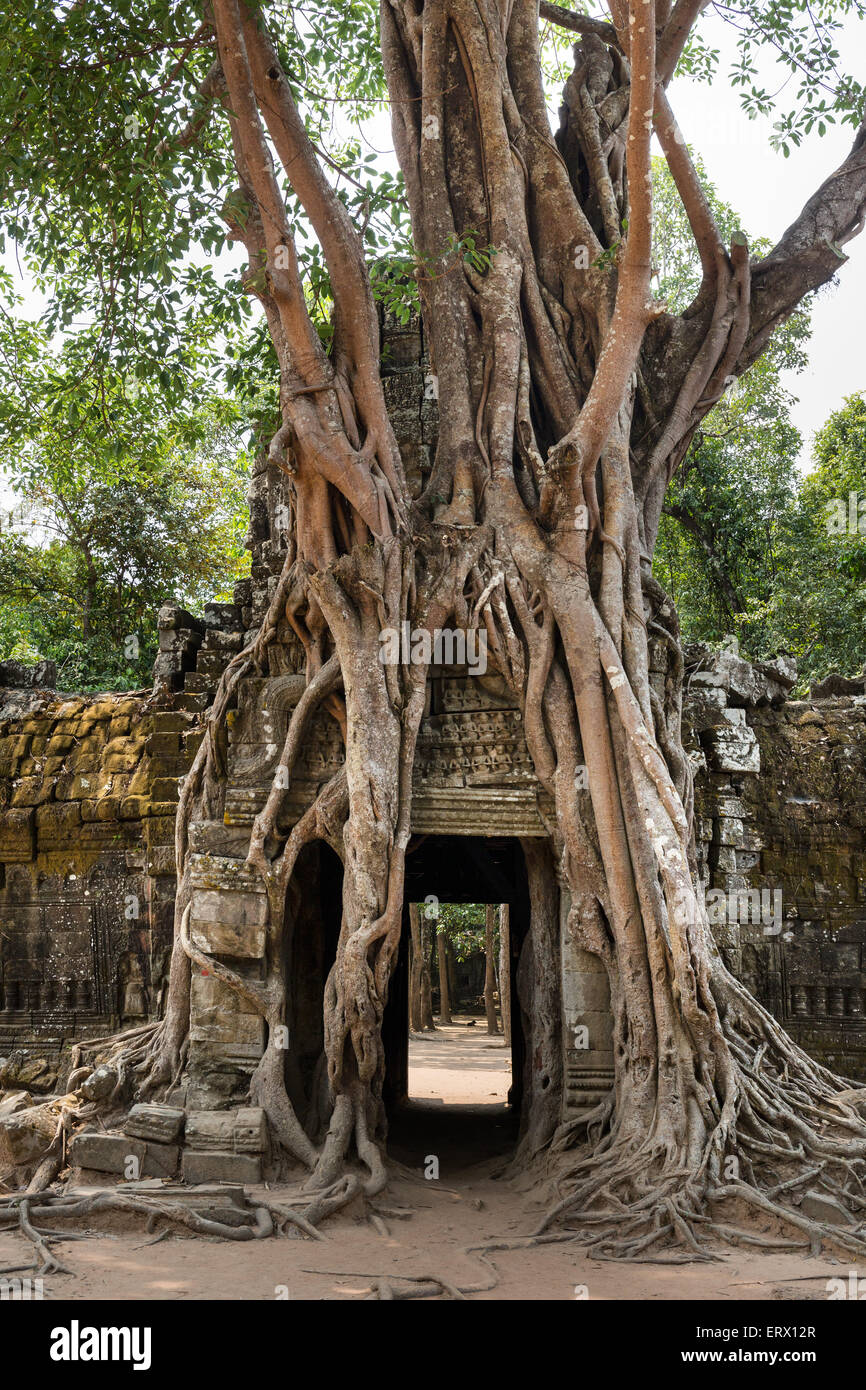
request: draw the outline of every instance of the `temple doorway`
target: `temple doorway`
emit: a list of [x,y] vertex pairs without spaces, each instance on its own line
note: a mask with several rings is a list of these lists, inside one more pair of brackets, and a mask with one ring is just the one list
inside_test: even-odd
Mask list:
[[[393,1157],[418,1171],[429,1154],[438,1155],[444,1171],[513,1151],[519,1139],[549,1136],[559,1117],[562,1084],[557,894],[552,856],[543,839],[417,833],[410,841],[406,862],[402,934],[382,1026],[385,1066],[383,1097],[386,1112],[388,1149]],[[330,847],[318,840],[302,850],[288,891],[284,958],[290,1043],[286,1052],[286,1085],[295,1113],[317,1143],[327,1128],[331,1105],[324,1048],[322,1004],[326,978],[334,960],[340,931],[343,874],[341,860]],[[496,1012],[500,1030],[490,1035],[483,998],[483,972],[477,959],[457,960],[451,987],[451,1020],[444,1019],[430,932],[433,1029],[411,1030],[409,1024],[410,908],[414,903],[421,912],[471,904],[482,922],[489,904],[497,918],[507,909],[507,949],[497,961]],[[505,1035],[501,1026],[503,983],[510,1001],[510,1027]]]
[[[518,839],[429,834],[414,836],[408,847],[401,944],[383,1023],[390,1153],[413,1167],[433,1154],[447,1167],[460,1166],[512,1150],[520,1124],[525,1058],[524,1023],[517,993],[517,966],[529,928],[530,903],[524,854]],[[423,950],[429,970],[432,1008],[425,1019],[411,1004],[411,962]],[[486,940],[493,943],[485,1002]]]

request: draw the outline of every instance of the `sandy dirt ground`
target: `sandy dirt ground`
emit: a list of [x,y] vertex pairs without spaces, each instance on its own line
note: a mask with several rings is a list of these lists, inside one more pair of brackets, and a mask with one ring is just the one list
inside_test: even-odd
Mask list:
[[[719,1263],[678,1266],[622,1265],[588,1258],[577,1243],[492,1252],[483,1263],[465,1247],[528,1235],[545,1207],[540,1193],[502,1177],[514,1133],[505,1098],[510,1081],[510,1056],[501,1041],[488,1037],[483,1019],[470,1028],[460,1019],[453,1026],[410,1040],[410,1105],[392,1126],[393,1181],[379,1203],[387,1233],[375,1229],[362,1213],[349,1212],[324,1226],[322,1241],[282,1238],[242,1243],[172,1234],[152,1245],[143,1230],[102,1230],[54,1247],[75,1275],[47,1277],[44,1297],[57,1300],[360,1300],[381,1277],[401,1289],[400,1276],[437,1276],[467,1291],[476,1300],[826,1300],[828,1280],[848,1277],[849,1262],[842,1258],[726,1251]],[[19,1234],[0,1234],[0,1268],[23,1263],[31,1258],[32,1246]],[[439,1179],[426,1179],[432,1157],[438,1160]],[[390,1212],[403,1207],[412,1211],[408,1219],[396,1219]],[[271,1188],[267,1194],[275,1200],[292,1189]]]
[[409,1094],[411,1100],[432,1100],[449,1105],[504,1107],[511,1080],[511,1055],[502,1038],[489,1037],[484,1019],[459,1018],[450,1026],[438,1025],[434,1032],[411,1035],[409,1053]]

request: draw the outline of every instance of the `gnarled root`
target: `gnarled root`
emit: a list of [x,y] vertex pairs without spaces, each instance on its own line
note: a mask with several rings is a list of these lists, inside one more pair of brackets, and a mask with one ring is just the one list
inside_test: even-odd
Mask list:
[[[611,1106],[594,1114],[610,1126],[590,1151],[582,1151],[563,1162],[557,1183],[562,1195],[538,1227],[537,1235],[563,1220],[595,1257],[670,1261],[715,1259],[718,1243],[743,1243],[767,1249],[804,1248],[819,1251],[823,1241],[857,1255],[866,1254],[866,1123],[845,1099],[840,1080],[811,1060],[719,964],[713,987],[727,1005],[723,1018],[724,1035],[733,1060],[733,1093],[720,1097],[709,1083],[696,1084],[690,1102],[675,1117],[657,1114],[643,1137],[619,1124]],[[730,1220],[720,1208],[733,1202],[795,1231],[801,1238],[774,1237],[751,1230],[741,1216]],[[807,1188],[827,1201],[827,1221],[797,1210]],[[576,1129],[559,1136],[558,1153]]]
[[369,1097],[365,1087],[357,1082],[337,1096],[327,1136],[315,1170],[307,1185],[307,1190],[314,1191],[321,1188],[330,1190],[343,1174],[351,1140],[354,1136],[358,1156],[367,1168],[368,1176],[362,1181],[356,1178],[358,1188],[367,1198],[377,1196],[387,1185],[387,1174],[380,1148],[370,1136],[367,1116]]

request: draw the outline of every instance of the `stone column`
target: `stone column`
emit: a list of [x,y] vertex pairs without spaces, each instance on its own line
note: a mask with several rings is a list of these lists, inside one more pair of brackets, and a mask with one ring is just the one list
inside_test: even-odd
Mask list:
[[600,959],[576,945],[568,930],[570,895],[564,884],[560,890],[563,1022],[563,1051],[564,1073],[562,1119],[566,1120],[595,1105],[607,1094],[613,1084],[614,1068],[609,984],[604,966]]
[[[227,1108],[247,1092],[250,1077],[264,1050],[265,1022],[245,999],[199,966],[192,965],[188,1105],[191,1110]],[[191,888],[190,935],[192,943],[202,951],[226,960],[236,972],[261,979],[264,963],[268,909],[267,896],[260,877],[241,860],[197,854],[191,855]]]

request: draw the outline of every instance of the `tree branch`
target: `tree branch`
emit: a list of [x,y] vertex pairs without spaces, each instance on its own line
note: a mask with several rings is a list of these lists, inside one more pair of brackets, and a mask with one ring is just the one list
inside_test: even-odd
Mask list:
[[357,366],[372,356],[378,366],[379,344],[378,321],[358,236],[346,209],[326,179],[302,121],[270,36],[260,27],[261,15],[241,8],[241,20],[255,93],[283,168],[320,241],[331,275],[336,311],[345,321],[341,329]]
[[304,384],[319,384],[329,377],[324,351],[306,310],[292,231],[260,120],[242,30],[239,6],[235,0],[215,0],[214,10],[222,67],[225,74],[232,117],[232,131],[239,162],[246,172],[260,212],[267,253],[267,274],[280,315],[295,368]]
[[707,6],[710,0],[678,0],[665,27],[658,45],[657,76],[664,88],[669,84],[692,29],[699,16]]
[[[600,455],[618,413],[639,352],[645,329],[654,312],[650,297],[652,215],[651,142],[655,96],[655,44],[654,5],[632,1],[628,8],[628,33],[621,31],[622,46],[627,46],[631,67],[631,84],[626,155],[630,200],[628,233],[620,266],[614,312],[603,344],[587,399],[573,428],[555,448],[555,462],[574,463],[584,488],[592,528],[601,532],[595,486],[595,471]],[[580,506],[581,500],[573,488],[570,503]]]
[[613,24],[570,11],[557,4],[541,0],[540,9],[540,18],[548,21],[562,28],[581,35],[592,34],[600,38],[609,45],[620,49],[620,44],[616,29]]
[[654,119],[656,132],[692,231],[701,261],[704,285],[715,285],[718,280],[720,263],[724,261],[725,254],[719,231],[712,209],[691,158],[662,85],[656,86],[656,97]]
[[[233,143],[238,170],[257,206],[260,222],[246,216],[241,232],[251,258],[250,287],[263,299],[281,366],[281,403],[299,452],[299,486],[316,492],[317,515],[311,534],[321,536],[330,532],[327,491],[315,486],[315,476],[328,481],[340,490],[376,537],[391,532],[384,481],[373,477],[371,464],[377,440],[366,441],[362,449],[346,433],[356,427],[344,412],[336,374],[307,311],[293,234],[262,124],[237,0],[213,0],[222,69],[225,75]],[[259,252],[260,238],[266,255],[263,264]],[[268,302],[275,306],[276,314],[268,313]],[[279,330],[275,335],[273,318],[278,320]]]
[[723,560],[719,556],[705,527],[701,525],[700,519],[687,506],[667,501],[663,508],[664,514],[679,522],[695,539],[704,551],[708,562],[715,575],[723,594],[729,620],[733,622],[735,617],[744,612],[744,606],[740,599]]
[[831,279],[847,259],[841,248],[862,230],[866,216],[866,124],[861,125],[849,154],[836,171],[829,176],[807,202],[795,222],[788,228],[772,251],[753,269],[752,280],[750,333],[737,365],[737,373],[742,372],[760,355],[775,328],[787,319],[804,297]]
[[281,163],[319,239],[330,274],[334,301],[335,356],[344,350],[352,367],[352,386],[366,426],[378,443],[378,456],[395,498],[403,502],[406,491],[401,460],[388,415],[381,385],[379,323],[361,241],[347,211],[326,178],[299,113],[272,40],[264,28],[260,11],[253,14],[244,8],[240,12],[255,94]]
[[167,137],[159,143],[156,152],[158,156],[171,149],[187,149],[196,139],[207,124],[215,100],[219,98],[225,87],[225,80],[220,62],[216,59],[198,88],[198,95],[201,101],[201,106],[190,119],[181,132],[175,137]]

